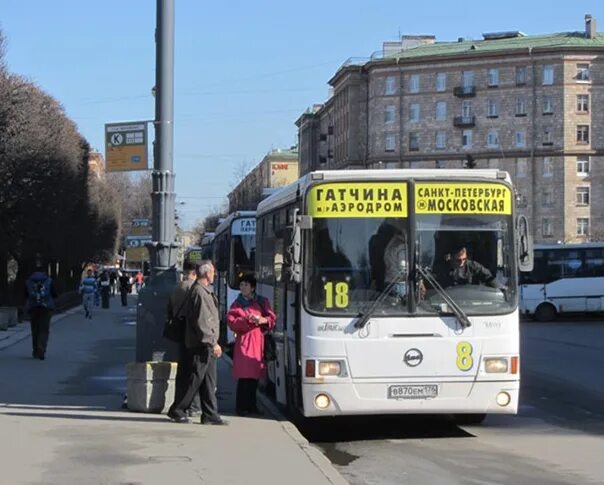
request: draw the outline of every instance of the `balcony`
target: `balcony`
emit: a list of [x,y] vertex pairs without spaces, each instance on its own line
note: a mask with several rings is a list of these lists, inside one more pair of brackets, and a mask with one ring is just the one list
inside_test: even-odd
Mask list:
[[464,128],[474,127],[475,125],[475,116],[457,116],[453,118],[453,123],[455,127]]
[[468,86],[462,86],[454,87],[454,95],[459,98],[474,97],[476,96],[476,88],[473,84]]

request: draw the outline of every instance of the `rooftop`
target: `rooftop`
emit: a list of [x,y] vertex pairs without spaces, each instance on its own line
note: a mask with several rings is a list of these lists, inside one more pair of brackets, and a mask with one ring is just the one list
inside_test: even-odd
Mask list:
[[458,41],[438,42],[405,49],[393,50],[391,45],[387,51],[382,50],[374,53],[368,58],[350,58],[340,67],[345,67],[353,65],[363,65],[369,62],[374,61],[400,59],[411,59],[425,57],[439,57],[485,53],[493,53],[512,50],[527,49],[575,48],[577,49],[604,48],[604,33],[597,33],[594,38],[587,37],[584,31],[579,31],[530,36],[525,36],[520,33],[516,36],[505,38],[489,38],[485,40],[473,40],[459,39]]

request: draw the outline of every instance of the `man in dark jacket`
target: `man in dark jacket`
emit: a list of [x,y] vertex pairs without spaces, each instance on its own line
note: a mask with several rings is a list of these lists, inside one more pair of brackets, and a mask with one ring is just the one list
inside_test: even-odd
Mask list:
[[452,257],[438,268],[435,268],[435,274],[440,284],[444,287],[448,287],[462,285],[478,285],[480,284],[496,288],[500,286],[490,271],[481,264],[468,258],[467,248],[464,246],[459,246],[453,253]]
[[[183,280],[176,287],[169,298],[167,308],[167,319],[178,322],[181,318],[186,317],[186,305],[190,290],[196,280],[196,273],[195,264],[186,261],[183,267]],[[184,333],[185,329],[183,325],[182,341],[178,342],[179,350],[177,371],[175,381],[175,402],[180,402],[186,393],[188,386],[188,380],[191,374],[191,369],[189,369],[189,361],[184,339]],[[188,416],[196,416],[201,414],[200,395],[196,392],[190,407],[187,411]]]
[[30,315],[32,342],[32,357],[44,360],[46,352],[49,335],[49,330],[52,313],[56,306],[55,302],[57,295],[52,279],[44,272],[43,268],[39,266],[27,280],[25,284],[26,308]]
[[227,424],[218,413],[217,400],[215,396],[217,376],[217,359],[222,355],[222,350],[218,343],[219,331],[219,325],[218,302],[212,288],[215,272],[213,264],[208,260],[204,260],[196,265],[196,281],[191,287],[190,297],[186,305],[185,343],[189,367],[188,385],[185,394],[180,400],[173,403],[168,412],[168,416],[177,423],[189,422],[185,412],[190,406],[196,393],[201,392],[202,424],[213,425],[222,425]]

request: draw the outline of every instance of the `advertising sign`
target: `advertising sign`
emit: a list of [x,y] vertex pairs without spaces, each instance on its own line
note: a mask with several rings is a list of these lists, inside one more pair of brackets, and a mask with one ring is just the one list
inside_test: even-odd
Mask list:
[[133,219],[131,224],[130,235],[146,235],[151,233],[151,221],[148,219]]
[[149,243],[153,240],[151,235],[128,235],[125,242],[126,244],[126,261],[145,261],[149,259],[148,251],[145,244]]
[[119,171],[148,170],[147,126],[147,122],[117,123],[105,124],[106,166],[106,172]]

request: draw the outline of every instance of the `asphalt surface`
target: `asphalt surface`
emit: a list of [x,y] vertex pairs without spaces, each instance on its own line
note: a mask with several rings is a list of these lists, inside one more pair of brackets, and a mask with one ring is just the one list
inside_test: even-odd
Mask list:
[[519,416],[489,416],[481,426],[459,427],[450,418],[441,416],[421,416],[350,418],[331,418],[300,425],[302,433],[328,457],[344,477],[352,484],[585,484],[604,483],[604,342],[604,320],[579,318],[549,323],[522,322],[521,327],[521,369],[522,377]]

